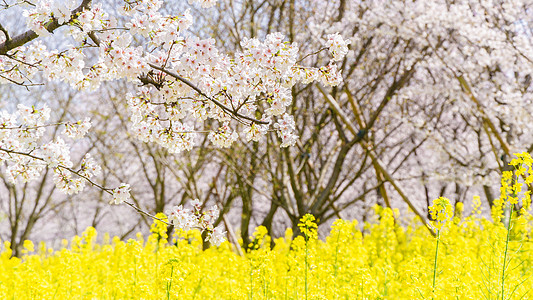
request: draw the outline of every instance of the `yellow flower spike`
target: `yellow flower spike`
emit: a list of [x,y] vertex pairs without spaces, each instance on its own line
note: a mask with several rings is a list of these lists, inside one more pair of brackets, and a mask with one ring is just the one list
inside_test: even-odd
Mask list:
[[528,166],[532,166],[533,164],[533,159],[529,153],[525,152],[523,154],[524,160],[524,164],[526,164]]
[[268,233],[268,231],[266,227],[264,226],[258,226],[255,230],[253,234],[253,237],[256,239],[260,240],[264,238]]
[[30,253],[35,251],[33,242],[29,240],[25,240],[23,243],[23,248],[25,248],[21,251],[24,253]]
[[522,202],[524,210],[528,210],[530,209],[531,201],[531,190],[529,190],[524,193],[523,204]]
[[97,234],[96,229],[93,227],[88,227],[82,234],[82,241],[84,242],[85,246],[85,248],[90,249],[92,249],[94,241],[96,240]]
[[464,211],[464,203],[462,202],[457,202],[456,205],[456,209],[459,213],[463,213]]
[[520,164],[521,161],[520,160],[515,158],[516,159],[512,159],[509,163],[509,165],[514,166],[518,166],[516,165]]
[[502,180],[501,178],[502,183],[505,182],[511,181],[512,180],[513,172],[511,171],[504,171],[502,174]]
[[303,234],[305,235],[307,239],[316,239],[318,238],[317,234],[317,230],[318,226],[317,225],[314,221],[315,221],[315,217],[314,216],[310,214],[305,214],[300,220],[300,224],[299,222],[298,226]]
[[434,228],[438,231],[440,231],[446,222],[450,221],[453,216],[453,209],[448,198],[442,197],[433,200],[433,205],[429,207],[429,210],[431,217],[433,220],[431,223]]
[[40,243],[39,241],[38,248],[38,252],[40,255],[44,255],[48,252],[47,251],[46,243],[42,241]]
[[11,243],[8,241],[4,241],[3,243],[3,247],[4,251],[2,252],[2,256],[11,257],[12,252],[11,247]]
[[393,214],[394,218],[399,218],[400,216],[400,210],[398,208],[394,208],[393,210]]
[[103,240],[103,244],[105,245],[110,244],[110,237],[109,233],[105,232],[107,233],[104,233]]
[[285,234],[284,237],[286,241],[290,241],[292,240],[294,235],[293,230],[293,229],[289,227],[285,230]]
[[521,164],[515,171],[516,176],[520,176],[524,174],[525,174],[526,170]]

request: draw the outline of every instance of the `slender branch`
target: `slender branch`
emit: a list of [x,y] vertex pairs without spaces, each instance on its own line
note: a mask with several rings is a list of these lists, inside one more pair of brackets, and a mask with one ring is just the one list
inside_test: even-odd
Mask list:
[[[111,188],[106,188],[95,182],[86,176],[70,168],[66,167],[62,165],[58,165],[58,168],[64,169],[84,179],[92,185],[111,195],[113,194]],[[127,201],[123,202],[134,209],[138,212],[151,218],[162,222],[168,225],[173,225],[159,218],[144,211],[138,207]],[[37,160],[44,161],[44,159],[40,157],[27,153],[16,151],[0,148],[0,152],[1,151],[8,153],[27,156],[33,159]]]
[[[90,183],[92,185],[111,194],[113,194],[109,191],[112,190],[110,188],[106,188],[91,180],[91,179],[84,175],[68,167],[62,165],[58,165],[57,168],[65,169],[66,170],[84,179]],[[6,152],[7,153],[21,155],[29,157],[33,159],[45,162],[43,158],[36,156],[30,153],[28,153],[0,148],[0,151]]]
[[131,207],[138,212],[151,218],[159,221],[169,226],[174,225],[172,224],[167,222],[159,218],[144,211],[138,207],[134,205],[134,204],[127,201],[124,201],[127,205]]
[[60,122],[56,123],[48,124],[34,126],[26,127],[22,125],[17,126],[13,127],[6,127],[0,126],[0,130],[15,130],[20,129],[25,130],[29,130],[47,127],[57,126],[64,125],[69,125],[76,124],[76,122]]
[[270,123],[269,122],[258,120],[254,118],[247,116],[241,114],[229,108],[217,100],[207,95],[200,89],[195,85],[185,78],[175,73],[163,68],[151,63],[148,63],[151,67],[164,73],[182,82],[187,85],[195,91],[200,95],[208,99],[224,111],[236,117],[247,120],[253,123],[266,125]]
[[8,77],[4,76],[1,74],[0,73],[0,78],[4,79],[16,85],[27,87],[28,86],[30,86],[45,85],[40,83],[38,84],[26,84],[23,82],[18,82]]
[[306,55],[296,62],[297,64],[304,60],[305,59],[310,56],[315,55],[323,51],[329,49],[326,47],[324,47],[312,53],[310,53]]
[[[24,65],[26,65],[33,68],[37,68],[38,67],[34,64],[29,63],[22,60],[18,59],[13,55],[7,55],[6,53],[5,57],[6,56],[10,59]],[[15,68],[10,69],[12,70]]]

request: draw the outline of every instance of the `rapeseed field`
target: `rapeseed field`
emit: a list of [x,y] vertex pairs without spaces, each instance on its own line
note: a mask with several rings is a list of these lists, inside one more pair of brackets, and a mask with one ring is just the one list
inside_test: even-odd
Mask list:
[[361,225],[356,221],[336,220],[325,239],[318,238],[316,221],[312,215],[303,216],[299,227],[302,234],[295,236],[290,228],[282,238],[275,239],[271,248],[271,238],[264,227],[256,228],[252,243],[242,255],[227,241],[218,247],[202,250],[202,237],[199,231],[176,232],[169,240],[165,223],[157,221],[152,225],[151,235],[145,239],[140,233],[137,238],[124,241],[104,235],[102,243],[96,243],[97,231],[90,227],[80,236],[64,242],[62,249],[54,250],[41,243],[36,247],[30,240],[25,243],[24,255],[20,258],[12,257],[9,242],[4,242],[0,257],[0,299],[533,299],[533,258],[531,230],[532,218],[529,212],[530,194],[529,186],[533,180],[532,161],[528,154],[520,154],[510,163],[515,169],[503,173],[500,199],[495,200],[489,219],[483,214],[479,197],[473,198],[472,213],[465,217],[462,202],[452,206],[448,199],[442,197],[435,200],[429,210],[431,218],[430,230],[408,214],[402,217],[396,209],[376,207],[374,220]]

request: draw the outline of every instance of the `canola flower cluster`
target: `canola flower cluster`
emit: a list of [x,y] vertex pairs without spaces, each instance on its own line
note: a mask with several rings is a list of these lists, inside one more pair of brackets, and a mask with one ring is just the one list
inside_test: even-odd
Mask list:
[[[126,242],[105,236],[102,243],[95,243],[97,232],[89,227],[81,237],[74,238],[60,250],[54,251],[41,244],[36,248],[29,240],[25,245],[25,255],[21,258],[12,258],[8,242],[4,242],[4,248],[0,256],[0,298],[6,299],[306,299],[306,278],[308,299],[464,299],[495,299],[500,291],[502,259],[506,232],[502,223],[494,223],[476,214],[463,219],[455,218],[441,230],[435,292],[432,287],[435,246],[427,229],[412,219],[406,228],[398,224],[398,213],[388,208],[376,207],[377,223],[365,224],[362,232],[356,221],[337,220],[325,240],[310,238],[307,242],[307,256],[305,238],[301,236],[294,237],[290,229],[286,231],[285,237],[274,240],[275,247],[270,247],[271,240],[263,226],[256,229],[251,249],[241,256],[234,252],[229,242],[222,243],[220,247],[202,251],[202,238],[198,231],[180,232],[174,235],[175,244],[167,243],[166,226],[154,226],[154,233],[146,239],[141,235]],[[509,245],[511,260],[506,274],[505,287],[506,299],[526,299],[533,297],[531,276],[533,272],[532,239],[528,236],[531,230],[524,231],[525,224],[516,217]],[[305,270],[308,261],[307,277]]]
[[[83,234],[63,243],[62,249],[55,251],[41,242],[36,249],[32,242],[26,240],[24,254],[21,258],[11,257],[10,243],[4,242],[0,254],[0,299],[529,299],[533,298],[533,242],[531,226],[533,219],[529,211],[532,158],[526,154],[520,154],[510,163],[515,169],[503,175],[501,192],[503,196],[494,204],[492,221],[482,215],[480,197],[474,197],[472,213],[465,217],[462,203],[456,203],[455,209],[445,197],[437,198],[429,209],[432,220],[433,235],[415,217],[400,216],[399,211],[376,206],[374,219],[361,225],[356,221],[338,220],[333,223],[329,235],[323,239],[318,238],[316,219],[309,214],[302,217],[299,229],[303,235],[295,235],[291,229],[287,230],[284,237],[272,240],[264,226],[257,227],[244,255],[240,255],[227,240],[219,246],[202,251],[202,236],[198,230],[178,231],[169,240],[166,223],[156,220],[151,229],[152,234],[145,239],[141,233],[136,238],[125,241],[105,235],[100,243],[96,243],[97,231],[89,227]],[[158,217],[166,222],[166,217],[159,213]]]

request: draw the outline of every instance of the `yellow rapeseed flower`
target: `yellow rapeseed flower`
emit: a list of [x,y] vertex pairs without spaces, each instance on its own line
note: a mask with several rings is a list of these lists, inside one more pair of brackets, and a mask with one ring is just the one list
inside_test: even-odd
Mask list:
[[315,221],[315,217],[311,214],[306,214],[300,219],[300,223],[298,225],[301,231],[306,237],[306,239],[317,239],[317,229],[318,227]]
[[432,219],[431,225],[438,231],[440,231],[446,222],[450,221],[453,216],[453,209],[448,198],[442,197],[433,200],[433,205],[428,208]]

